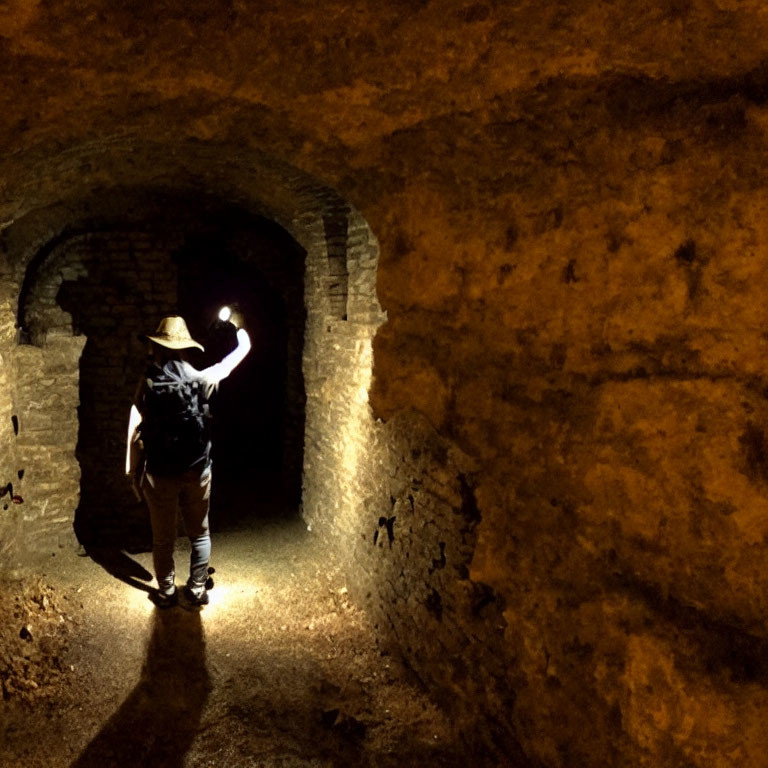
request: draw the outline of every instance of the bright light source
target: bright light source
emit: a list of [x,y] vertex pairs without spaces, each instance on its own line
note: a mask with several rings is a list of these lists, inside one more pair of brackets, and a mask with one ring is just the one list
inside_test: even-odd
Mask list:
[[232,314],[230,307],[224,306],[220,309],[218,317],[221,321],[225,322],[229,321]]

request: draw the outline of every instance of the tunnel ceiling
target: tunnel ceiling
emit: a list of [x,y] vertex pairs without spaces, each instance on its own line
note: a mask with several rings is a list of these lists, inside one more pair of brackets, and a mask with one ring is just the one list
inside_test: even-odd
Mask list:
[[[377,291],[392,321],[379,340],[378,363],[385,370],[389,334],[400,330],[418,337],[423,318],[401,314],[421,304],[447,308],[456,319],[451,331],[477,309],[462,288],[462,273],[477,268],[491,290],[500,257],[563,216],[562,197],[576,194],[591,202],[623,192],[636,135],[666,135],[661,161],[674,161],[677,135],[694,131],[703,145],[740,153],[732,172],[764,184],[759,162],[768,122],[763,104],[768,96],[768,15],[762,2],[686,0],[637,4],[628,2],[524,2],[260,3],[257,10],[238,2],[211,2],[192,10],[183,2],[137,3],[126,9],[93,0],[51,4],[10,1],[0,9],[0,147],[0,228],[29,209],[124,183],[194,186],[232,194],[231,175],[270,159],[304,171],[335,188],[361,210],[383,247]],[[425,265],[459,240],[459,263],[437,281]],[[374,401],[383,415],[407,404],[407,399],[382,390]],[[494,346],[497,322],[491,318],[474,332]],[[266,181],[261,188],[279,198],[279,185]],[[525,215],[513,214],[524,201]]]
[[[740,77],[751,80],[750,96],[762,103],[767,92],[768,18],[762,2],[690,0],[636,4],[627,2],[525,2],[259,3],[258,12],[240,2],[211,2],[192,12],[184,2],[135,3],[128,9],[93,0],[47,4],[11,0],[0,9],[0,70],[5,74],[0,102],[0,144],[6,148],[3,167],[19,163],[16,181],[24,181],[23,151],[34,147],[45,158],[88,139],[118,134],[160,139],[172,145],[182,139],[256,146],[334,183],[367,208],[418,166],[423,172],[477,176],[494,165],[499,126],[534,119],[548,110],[550,96],[567,90],[574,111],[594,95],[620,113],[627,86],[635,90],[635,104],[665,94],[669,101],[737,90]],[[438,138],[449,135],[465,157],[450,156]]]
[[6,257],[19,276],[26,270],[35,268],[34,262],[39,260],[58,242],[85,232],[110,230],[134,226],[183,230],[198,237],[221,237],[229,231],[248,224],[274,230],[277,236],[287,240],[291,237],[261,214],[212,195],[205,190],[185,187],[179,179],[175,188],[138,186],[129,188],[122,184],[81,196],[67,194],[51,204],[33,208],[6,225],[3,232],[4,250]]

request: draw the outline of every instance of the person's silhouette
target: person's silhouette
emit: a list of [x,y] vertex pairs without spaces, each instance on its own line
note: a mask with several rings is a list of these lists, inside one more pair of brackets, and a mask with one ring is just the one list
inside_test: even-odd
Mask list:
[[154,610],[152,617],[152,630],[139,682],[129,696],[73,764],[71,768],[108,768],[127,765],[158,766],[165,768],[182,768],[188,751],[197,733],[202,713],[211,689],[211,684],[206,664],[205,646],[200,611],[168,611]]

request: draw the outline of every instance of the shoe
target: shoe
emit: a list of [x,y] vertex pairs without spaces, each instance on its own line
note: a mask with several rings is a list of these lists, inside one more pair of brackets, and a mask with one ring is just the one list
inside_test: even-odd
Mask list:
[[184,596],[188,604],[194,606],[203,606],[209,604],[209,597],[206,589],[204,586],[199,594],[188,585],[184,587]]
[[173,592],[169,594],[164,593],[158,590],[152,590],[149,594],[149,598],[157,608],[169,608],[178,604],[178,590],[174,588]]

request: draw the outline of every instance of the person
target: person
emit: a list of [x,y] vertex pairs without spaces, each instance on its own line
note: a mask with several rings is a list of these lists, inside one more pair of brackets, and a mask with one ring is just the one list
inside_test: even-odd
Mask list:
[[219,362],[200,371],[188,363],[186,351],[193,348],[204,349],[190,334],[183,318],[175,314],[162,319],[153,335],[147,335],[153,359],[139,383],[129,419],[129,443],[126,469],[133,475],[134,491],[145,499],[149,508],[153,540],[153,564],[158,587],[149,596],[158,607],[169,607],[178,603],[173,552],[177,529],[177,516],[180,511],[191,545],[190,570],[184,594],[189,605],[202,606],[209,602],[206,586],[211,549],[208,519],[212,473],[208,405],[208,400],[221,381],[228,376],[247,355],[251,347],[250,337],[244,328],[237,329],[237,347]]

